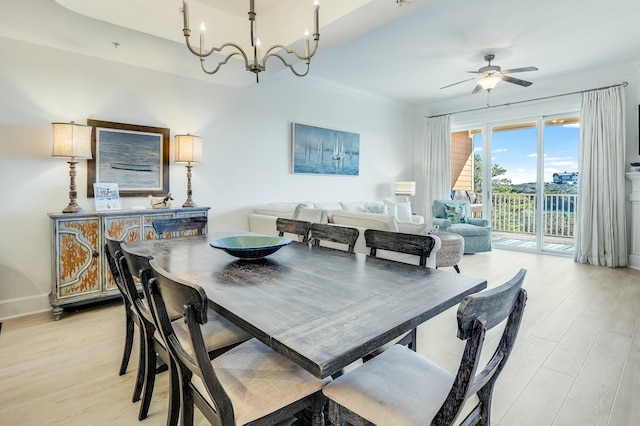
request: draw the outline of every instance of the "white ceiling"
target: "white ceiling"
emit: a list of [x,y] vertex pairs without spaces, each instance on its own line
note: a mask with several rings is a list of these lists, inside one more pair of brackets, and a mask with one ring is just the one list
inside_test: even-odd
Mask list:
[[[521,73],[513,76],[534,82],[530,89],[501,82],[493,91],[520,93],[535,88],[536,83],[612,65],[631,68],[640,58],[640,3],[636,0],[538,0],[534,1],[502,0],[413,0],[399,8],[394,0],[320,0],[320,48],[311,62],[310,81],[416,104],[470,96],[475,84],[472,80],[446,89],[440,87],[472,77],[466,72],[486,65],[482,57],[489,52],[496,55],[494,63],[503,69],[536,66],[540,71]],[[198,59],[187,51],[182,34],[181,0],[22,0],[5,3],[0,19],[0,36],[199,79],[233,87],[245,87],[255,83],[255,77],[237,61],[231,61],[216,75],[206,75],[200,70]],[[258,30],[264,47],[279,43],[301,48],[304,30],[313,28],[313,0],[256,0]],[[207,22],[207,44],[229,42],[247,45],[249,36],[248,12],[249,0],[190,0],[192,40],[197,47],[200,21]],[[268,72],[261,76],[261,82],[277,73],[296,78],[275,59],[267,62]]]

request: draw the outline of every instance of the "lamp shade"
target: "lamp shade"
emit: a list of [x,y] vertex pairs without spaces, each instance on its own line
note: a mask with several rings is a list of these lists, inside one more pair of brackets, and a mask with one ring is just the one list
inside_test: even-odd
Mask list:
[[202,142],[202,138],[194,135],[186,134],[188,135],[175,135],[175,163],[200,163],[202,160],[203,147]]
[[52,123],[53,131],[53,149],[52,156],[57,157],[85,158],[92,159],[91,146],[91,137],[92,127],[90,126],[76,124],[72,122],[70,123]]
[[396,182],[394,185],[394,189],[395,195],[408,196],[414,196],[416,189],[416,182],[412,181],[407,181],[403,182]]

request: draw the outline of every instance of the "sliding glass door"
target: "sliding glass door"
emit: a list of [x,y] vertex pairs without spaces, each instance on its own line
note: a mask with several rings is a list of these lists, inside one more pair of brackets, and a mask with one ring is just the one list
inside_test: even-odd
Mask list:
[[[473,151],[471,168],[473,177],[471,185],[477,196],[475,217],[482,217],[491,221],[494,247],[530,251],[559,253],[569,255],[573,253],[575,233],[574,229],[577,201],[579,138],[579,116],[575,114],[566,114],[561,116],[548,117],[505,123],[498,123],[454,133],[458,135],[466,134]],[[459,177],[452,175],[452,189],[456,189],[464,181],[462,172]]]

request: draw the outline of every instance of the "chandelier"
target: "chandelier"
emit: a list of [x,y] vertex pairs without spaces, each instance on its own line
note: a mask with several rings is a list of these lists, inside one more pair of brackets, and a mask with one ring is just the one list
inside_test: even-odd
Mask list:
[[[314,0],[314,31],[312,35],[314,43],[313,49],[310,51],[310,37],[309,32],[305,30],[305,51],[304,55],[292,50],[281,44],[277,44],[265,50],[261,50],[261,46],[256,27],[255,0],[250,0],[249,12],[251,51],[248,55],[238,44],[229,42],[207,50],[205,46],[204,34],[206,30],[204,23],[200,26],[200,45],[198,50],[194,49],[190,42],[191,30],[189,26],[189,0],[183,0],[183,12],[184,26],[183,32],[188,50],[200,58],[202,70],[208,74],[214,74],[234,56],[243,56],[246,70],[255,73],[257,82],[259,82],[259,73],[266,70],[266,60],[272,57],[276,57],[297,76],[302,77],[308,74],[311,59],[317,51],[319,36],[319,0]],[[213,69],[207,69],[205,65],[205,59],[217,51],[224,55],[223,50],[227,51],[233,49],[231,53],[227,54]],[[304,72],[298,72],[283,56],[282,51],[300,60],[305,61],[306,66]]]

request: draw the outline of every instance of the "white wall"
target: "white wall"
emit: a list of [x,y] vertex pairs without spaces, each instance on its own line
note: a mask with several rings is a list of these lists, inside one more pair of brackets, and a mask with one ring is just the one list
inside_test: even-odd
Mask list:
[[[403,105],[310,85],[307,81],[287,74],[270,77],[244,90],[230,89],[211,83],[187,79],[7,39],[0,37],[0,55],[3,59],[0,69],[0,188],[5,200],[0,216],[4,229],[0,247],[0,319],[47,309],[51,282],[51,242],[48,212],[59,212],[67,205],[69,184],[68,165],[62,158],[51,158],[51,122],[74,120],[80,123],[92,119],[171,128],[171,135],[188,132],[204,137],[204,162],[193,169],[193,198],[200,205],[210,207],[210,230],[247,230],[247,214],[255,205],[275,201],[313,200],[317,201],[370,200],[391,196],[391,182],[411,178],[411,144],[413,138],[410,111]],[[293,175],[290,171],[290,122],[296,122],[360,133],[361,152],[360,177]],[[186,174],[184,166],[171,164],[170,188],[178,205],[186,199]],[[86,199],[86,160],[78,164],[79,203],[86,210],[93,210],[93,199]],[[149,204],[144,198],[124,198],[124,207]]]

